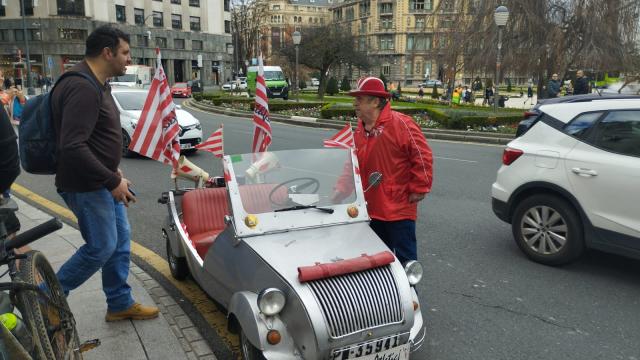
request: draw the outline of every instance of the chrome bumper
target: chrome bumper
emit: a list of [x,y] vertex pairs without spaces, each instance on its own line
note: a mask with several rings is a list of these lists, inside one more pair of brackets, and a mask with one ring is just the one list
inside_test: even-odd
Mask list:
[[410,352],[414,352],[418,350],[423,344],[426,337],[426,327],[423,327],[419,333],[417,334],[413,340],[410,340]]

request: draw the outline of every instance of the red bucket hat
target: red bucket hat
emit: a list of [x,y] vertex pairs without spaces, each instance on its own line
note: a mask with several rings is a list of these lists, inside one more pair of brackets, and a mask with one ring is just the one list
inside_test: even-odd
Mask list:
[[358,80],[357,89],[349,92],[348,95],[353,96],[357,96],[366,95],[378,97],[390,98],[391,96],[385,89],[384,84],[382,80],[376,77],[366,77]]

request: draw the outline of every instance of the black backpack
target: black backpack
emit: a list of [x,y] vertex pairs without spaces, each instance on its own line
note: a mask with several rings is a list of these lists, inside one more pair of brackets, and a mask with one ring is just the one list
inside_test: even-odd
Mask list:
[[[56,87],[55,85],[48,93],[42,94],[28,100],[24,107],[19,127],[19,151],[21,164],[24,170],[33,174],[55,174],[57,169],[56,140],[56,135],[53,123],[53,117],[51,103],[51,97]],[[88,80],[96,89],[101,96],[102,91],[96,81],[89,74],[74,71],[70,71],[63,74],[56,83],[56,86],[63,79],[70,76],[80,76]]]

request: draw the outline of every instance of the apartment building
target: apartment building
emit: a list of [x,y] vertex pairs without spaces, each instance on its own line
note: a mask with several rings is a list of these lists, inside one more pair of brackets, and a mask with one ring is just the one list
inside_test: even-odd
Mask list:
[[296,30],[302,32],[304,42],[304,27],[325,25],[331,21],[332,14],[329,9],[335,2],[335,0],[269,0],[269,7],[270,14],[265,29],[267,53],[266,57],[268,61],[272,60],[272,56],[277,53],[278,49],[292,42],[291,36]]
[[[223,83],[232,73],[232,55],[228,52],[231,43],[230,0],[3,0],[0,4],[0,69],[8,76],[17,76],[21,73],[16,68],[16,63],[25,62],[28,42],[29,56],[33,74],[56,78],[67,69],[83,59],[86,39],[91,31],[101,25],[108,23],[114,24],[131,35],[132,63],[155,66],[155,47],[160,47],[162,55],[162,62],[170,83],[199,79],[206,85]],[[26,39],[23,30],[22,13],[20,9],[20,1],[25,1]]]
[[[447,34],[455,31],[456,19],[462,12],[467,13],[468,2],[451,0],[347,0],[331,7],[332,21],[346,26],[356,37],[357,48],[368,53],[374,65],[368,73],[377,76],[382,74],[390,81],[404,85],[415,86],[427,79],[437,79],[444,80],[448,76],[455,76],[456,81],[462,81],[464,74],[445,70],[452,61],[447,51]],[[355,79],[366,74],[357,71],[350,76]]]

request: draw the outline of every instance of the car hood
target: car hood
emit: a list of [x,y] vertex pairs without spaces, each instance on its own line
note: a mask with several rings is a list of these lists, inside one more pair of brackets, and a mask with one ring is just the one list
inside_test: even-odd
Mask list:
[[[178,120],[178,124],[182,127],[186,127],[194,125],[199,124],[199,120],[197,119],[187,111],[180,109],[176,109],[176,115]],[[124,112],[127,116],[133,119],[137,122],[141,116],[142,110],[129,110]]]
[[244,238],[243,240],[261,257],[292,285],[299,284],[298,277],[298,267],[315,265],[317,263],[329,263],[359,257],[363,254],[372,255],[380,252],[389,250],[373,231],[367,222],[356,223],[299,230],[261,236]]

